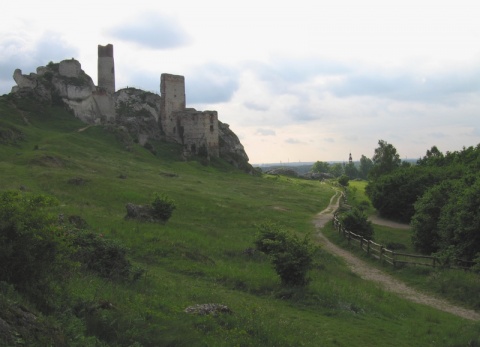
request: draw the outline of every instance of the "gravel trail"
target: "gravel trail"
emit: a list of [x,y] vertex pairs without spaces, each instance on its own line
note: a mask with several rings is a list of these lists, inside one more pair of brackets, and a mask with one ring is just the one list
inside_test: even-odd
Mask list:
[[443,299],[440,299],[430,295],[425,294],[408,286],[402,282],[382,271],[369,265],[360,259],[329,241],[321,232],[321,228],[328,222],[332,220],[334,211],[338,208],[339,200],[341,194],[338,190],[331,199],[328,207],[314,217],[314,223],[318,231],[317,235],[319,240],[323,245],[324,249],[344,259],[351,270],[364,279],[376,282],[382,286],[387,290],[413,302],[430,306],[442,311],[448,312],[457,316],[467,319],[476,321],[480,321],[480,313],[473,310],[463,308],[452,304]]

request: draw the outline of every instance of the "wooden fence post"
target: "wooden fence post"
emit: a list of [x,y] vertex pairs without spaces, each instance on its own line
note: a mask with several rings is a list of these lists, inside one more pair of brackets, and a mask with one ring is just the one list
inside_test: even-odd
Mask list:
[[383,266],[384,260],[384,248],[385,247],[381,246],[380,251],[380,260]]
[[392,259],[393,267],[396,268],[395,252],[396,251],[392,251]]
[[434,257],[432,257],[433,261],[433,268],[437,267],[436,266],[436,258]]
[[367,254],[370,254],[370,240],[367,240]]

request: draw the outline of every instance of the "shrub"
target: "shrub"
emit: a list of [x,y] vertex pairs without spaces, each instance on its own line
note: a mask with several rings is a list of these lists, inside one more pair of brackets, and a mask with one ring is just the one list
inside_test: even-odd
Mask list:
[[313,246],[306,236],[302,241],[296,235],[290,234],[273,224],[268,223],[260,225],[255,244],[257,249],[265,253],[269,256],[274,267],[281,280],[283,285],[292,286],[303,286],[307,285],[309,281],[306,276],[308,271],[312,267],[313,255]]
[[160,195],[155,193],[153,202],[151,203],[153,209],[152,214],[154,218],[164,221],[168,221],[170,218],[173,212],[176,208],[174,201],[164,194]]
[[111,279],[127,279],[133,276],[135,280],[141,273],[137,271],[135,272],[130,262],[127,258],[127,248],[113,240],[105,239],[101,236],[89,231],[76,230],[75,233],[73,243],[77,248],[73,257],[76,261],[80,262],[85,269],[93,272],[104,278]]
[[373,239],[373,228],[372,224],[367,217],[360,209],[356,208],[352,208],[352,209],[342,214],[341,221],[345,229],[356,234],[360,235],[366,239],[369,240]]
[[15,289],[31,297],[43,308],[48,308],[48,302],[55,294],[54,289],[61,285],[72,264],[67,257],[70,251],[68,247],[67,237],[57,223],[57,217],[48,213],[48,208],[57,205],[56,199],[43,195],[29,195],[11,191],[0,194],[0,280],[14,285]]
[[348,176],[344,174],[345,175],[343,175],[338,178],[338,182],[341,186],[346,187],[349,185],[349,180],[350,180],[349,176]]

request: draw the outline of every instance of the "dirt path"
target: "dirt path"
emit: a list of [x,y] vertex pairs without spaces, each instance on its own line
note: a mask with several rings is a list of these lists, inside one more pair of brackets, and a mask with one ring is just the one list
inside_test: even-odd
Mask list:
[[389,291],[416,303],[427,305],[435,308],[458,316],[467,319],[476,321],[480,321],[480,313],[451,304],[448,302],[420,292],[408,286],[404,283],[385,273],[377,269],[370,266],[366,263],[348,252],[332,243],[321,233],[320,229],[333,218],[333,213],[338,206],[339,202],[340,192],[337,191],[335,195],[331,198],[329,206],[315,217],[314,223],[318,230],[318,237],[326,250],[344,259],[352,271],[364,279],[376,282]]
[[407,230],[411,229],[409,224],[405,224],[392,221],[382,218],[377,215],[373,215],[368,218],[373,224],[381,225],[397,229]]

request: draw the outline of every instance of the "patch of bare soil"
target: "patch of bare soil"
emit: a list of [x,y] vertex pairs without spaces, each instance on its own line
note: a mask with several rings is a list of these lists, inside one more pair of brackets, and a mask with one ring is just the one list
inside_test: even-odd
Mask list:
[[376,282],[386,290],[396,294],[413,302],[430,306],[439,310],[447,312],[463,318],[476,321],[480,321],[480,313],[454,305],[444,300],[423,293],[408,286],[404,283],[376,268],[370,266],[366,263],[345,250],[332,243],[321,233],[320,229],[333,218],[334,211],[338,208],[340,193],[337,191],[330,201],[330,205],[313,219],[318,231],[318,238],[326,250],[344,259],[351,271],[357,274],[364,279]]

